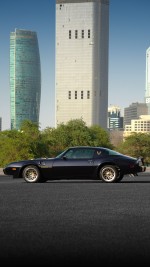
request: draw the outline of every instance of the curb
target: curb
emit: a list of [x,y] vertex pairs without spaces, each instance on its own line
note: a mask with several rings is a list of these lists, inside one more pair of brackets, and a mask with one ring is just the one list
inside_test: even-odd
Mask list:
[[3,170],[3,168],[0,168],[0,175],[4,175]]

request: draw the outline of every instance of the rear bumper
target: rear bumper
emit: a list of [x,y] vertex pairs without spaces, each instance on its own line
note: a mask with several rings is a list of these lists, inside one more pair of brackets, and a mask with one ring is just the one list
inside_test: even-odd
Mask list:
[[139,165],[134,168],[130,170],[132,171],[130,173],[134,175],[134,174],[137,175],[139,173],[147,171],[146,170],[146,166],[143,165],[139,166]]
[[136,169],[137,174],[139,172],[145,172],[146,170],[146,166],[142,165],[143,166],[138,166],[137,171]]

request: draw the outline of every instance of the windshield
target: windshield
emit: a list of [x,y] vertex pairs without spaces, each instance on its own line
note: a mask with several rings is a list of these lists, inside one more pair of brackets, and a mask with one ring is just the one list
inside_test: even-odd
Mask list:
[[60,153],[60,154],[56,156],[56,158],[60,158],[64,155],[62,154],[65,154],[67,150]]

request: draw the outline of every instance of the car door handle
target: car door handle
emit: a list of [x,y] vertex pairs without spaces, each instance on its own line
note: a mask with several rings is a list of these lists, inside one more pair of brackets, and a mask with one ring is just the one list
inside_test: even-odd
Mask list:
[[91,165],[93,162],[93,160],[88,160],[88,161]]

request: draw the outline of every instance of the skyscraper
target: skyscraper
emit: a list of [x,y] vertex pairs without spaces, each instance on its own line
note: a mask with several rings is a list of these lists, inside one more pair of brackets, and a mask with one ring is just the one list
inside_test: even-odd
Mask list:
[[142,115],[148,115],[148,108],[146,104],[147,103],[141,103],[135,102],[137,103],[133,103],[129,105],[129,107],[124,108],[124,129],[126,125],[130,125],[131,124],[131,120],[135,120],[140,119],[138,118]]
[[15,29],[15,32],[10,32],[10,80],[11,102],[11,129],[19,129],[21,124],[23,120],[30,120],[33,122],[39,123],[40,102],[41,94],[41,78],[40,59],[38,41],[36,32],[24,30]]
[[61,123],[65,123],[72,119],[83,119],[88,126],[95,125],[99,125],[106,129],[107,127],[108,99],[108,54],[109,32],[109,0],[56,0],[56,99],[56,114],[55,122],[56,126]]
[[150,46],[146,51],[146,86],[145,90],[146,88],[145,93],[145,103],[147,104],[148,108],[148,113],[150,116]]
[[112,130],[115,129],[122,129],[123,127],[123,117],[121,117],[121,110],[119,106],[109,106],[108,109],[108,129]]

